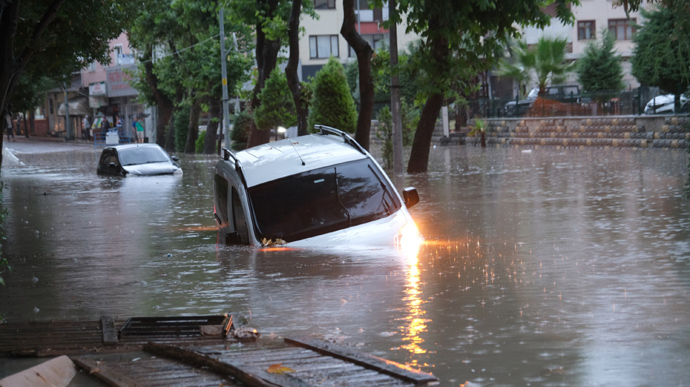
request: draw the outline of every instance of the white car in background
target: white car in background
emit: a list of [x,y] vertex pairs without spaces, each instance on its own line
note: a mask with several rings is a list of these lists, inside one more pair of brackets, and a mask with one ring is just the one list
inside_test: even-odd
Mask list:
[[[665,95],[659,95],[651,99],[646,105],[644,111],[645,115],[660,114],[671,114],[675,113],[675,103],[674,105],[675,98],[674,94],[667,94]],[[688,99],[685,95],[681,94],[680,99],[681,108],[679,112],[684,112],[687,108],[686,104]]]
[[404,189],[402,199],[388,177],[373,157],[346,133],[326,126],[316,125],[319,133],[276,141],[234,153],[223,148],[223,157],[215,166],[214,187],[214,213],[222,239],[228,244],[259,246],[300,246],[331,247],[363,245],[388,245],[413,243],[422,239],[407,209],[420,201],[415,188]]

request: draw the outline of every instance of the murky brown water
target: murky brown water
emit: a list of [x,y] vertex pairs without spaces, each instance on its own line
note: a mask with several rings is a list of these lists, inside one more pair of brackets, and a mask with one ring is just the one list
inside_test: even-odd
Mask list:
[[352,251],[343,248],[269,252],[218,245],[212,210],[212,169],[216,158],[184,158],[182,177],[126,178],[97,177],[93,151],[24,156],[25,166],[3,166],[2,179],[8,186],[4,201],[10,212],[5,253],[14,268],[0,292],[0,311],[7,320],[96,319],[102,315],[153,316],[231,312],[265,334],[283,336],[311,334],[359,346],[361,351],[414,366],[438,376],[443,386],[474,385],[483,386],[690,385],[690,229],[690,203],[682,197],[687,171],[687,154],[678,150],[576,149],[516,149],[434,148],[429,174],[396,178],[397,186],[416,185],[423,200],[411,211],[428,241],[415,258],[387,249]]

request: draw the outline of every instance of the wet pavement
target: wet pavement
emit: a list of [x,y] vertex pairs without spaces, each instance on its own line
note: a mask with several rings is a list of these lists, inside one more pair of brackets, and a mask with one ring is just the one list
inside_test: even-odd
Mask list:
[[[334,341],[435,374],[444,386],[473,385],[480,386],[687,385],[690,375],[686,360],[690,357],[690,205],[682,196],[687,173],[687,153],[675,150],[438,147],[432,150],[429,174],[393,178],[397,187],[416,186],[422,201],[410,210],[428,241],[417,254],[390,249],[336,246],[321,250],[266,251],[218,245],[213,215],[212,172],[216,156],[181,156],[184,175],[146,178],[102,178],[95,174],[97,152],[88,145],[41,143],[27,144],[18,142],[8,144],[18,162],[4,158],[1,178],[7,185],[4,204],[9,210],[5,254],[13,268],[0,292],[0,314],[9,321],[64,319],[98,319],[101,315],[142,316],[231,313],[266,336],[310,335]],[[0,378],[8,370],[0,365]]]

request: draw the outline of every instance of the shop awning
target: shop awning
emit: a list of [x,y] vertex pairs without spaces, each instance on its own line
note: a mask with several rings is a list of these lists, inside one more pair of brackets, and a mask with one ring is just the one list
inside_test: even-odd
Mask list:
[[[91,110],[88,106],[88,100],[85,98],[76,98],[68,101],[69,105],[69,116],[81,116],[91,114]],[[64,116],[66,108],[64,103],[61,103],[58,109],[58,115]]]

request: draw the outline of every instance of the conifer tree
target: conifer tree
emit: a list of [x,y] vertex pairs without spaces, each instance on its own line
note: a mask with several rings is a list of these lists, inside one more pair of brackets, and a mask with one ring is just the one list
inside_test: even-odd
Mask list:
[[313,92],[310,111],[308,121],[308,127],[313,131],[314,125],[319,124],[333,127],[352,134],[356,130],[357,115],[353,99],[344,73],[344,69],[341,63],[332,56],[328,62],[316,75],[312,85]]
[[271,73],[258,97],[261,103],[257,108],[254,115],[254,122],[259,130],[267,130],[281,126],[287,127],[296,125],[297,119],[293,97],[288,86],[287,78],[284,72],[280,71],[276,68]]
[[582,86],[585,92],[591,95],[593,99],[601,103],[605,102],[617,95],[625,86],[622,80],[623,76],[623,70],[621,62],[621,56],[617,54],[614,48],[615,41],[614,37],[608,29],[602,29],[601,36],[602,34],[601,42],[589,42],[583,55],[577,64],[578,81]]

